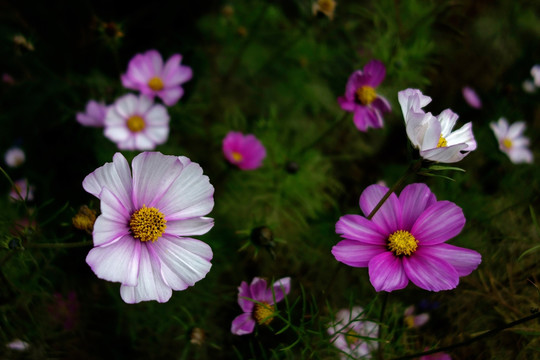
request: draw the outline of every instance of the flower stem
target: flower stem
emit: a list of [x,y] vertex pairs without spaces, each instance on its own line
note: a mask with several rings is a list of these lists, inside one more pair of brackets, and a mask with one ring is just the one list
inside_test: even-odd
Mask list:
[[395,358],[392,360],[402,360],[411,359],[440,352],[446,351],[465,346],[491,336],[495,335],[503,330],[507,329],[512,327],[526,322],[540,317],[540,311],[533,314],[509,323],[494,329],[488,331],[482,334],[461,342],[444,347],[437,348],[431,350]]
[[316,144],[322,139],[326,136],[341,123],[347,118],[349,114],[348,112],[344,112],[343,116],[336,121],[332,124],[322,133],[314,140],[310,143],[297,152],[296,155],[300,155],[301,154]]
[[[382,330],[383,326],[382,326],[387,303],[388,302],[389,292],[384,292],[383,299],[379,320],[379,325],[377,338],[382,340]],[[384,342],[380,340],[378,349],[377,356],[379,360],[383,360],[383,346]]]
[[83,242],[65,243],[35,243],[27,244],[26,247],[35,248],[68,248],[81,247],[91,245],[93,244],[93,241],[81,241]]

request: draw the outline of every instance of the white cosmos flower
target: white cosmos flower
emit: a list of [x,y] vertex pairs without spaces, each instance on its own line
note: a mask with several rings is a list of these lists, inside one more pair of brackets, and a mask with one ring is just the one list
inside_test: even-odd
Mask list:
[[406,126],[406,131],[409,138],[414,147],[420,150],[420,155],[425,159],[437,162],[448,163],[453,163],[462,160],[470,151],[475,150],[477,145],[472,132],[472,122],[466,124],[458,130],[452,131],[459,116],[449,109],[444,110],[436,117],[429,113],[424,112],[422,108],[430,102],[431,98],[422,94],[420,90],[414,89],[406,89],[398,93],[398,99],[403,113]]
[[493,122],[490,125],[498,141],[500,150],[508,155],[511,161],[516,164],[521,163],[533,163],[533,153],[528,149],[529,143],[529,139],[523,136],[523,133],[526,127],[525,122],[519,121],[512,124],[510,126],[505,118],[500,118],[497,123]]

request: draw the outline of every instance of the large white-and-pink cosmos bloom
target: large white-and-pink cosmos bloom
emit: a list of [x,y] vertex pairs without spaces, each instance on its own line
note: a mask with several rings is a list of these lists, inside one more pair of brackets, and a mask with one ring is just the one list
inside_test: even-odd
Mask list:
[[472,122],[467,123],[458,130],[452,131],[459,116],[449,109],[444,110],[437,117],[433,116],[430,112],[426,113],[422,108],[431,102],[431,97],[423,95],[421,91],[417,89],[406,89],[398,93],[398,98],[404,117],[407,135],[415,148],[419,149],[422,158],[436,162],[447,163],[454,163],[460,161],[471,151],[475,150],[477,146],[472,130]]
[[214,189],[198,164],[182,156],[169,156],[156,152],[143,152],[132,160],[132,170],[122,154],[116,152],[111,163],[107,163],[90,174],[83,180],[83,189],[101,200],[101,214],[95,222],[93,233],[94,248],[89,252],[86,260],[98,278],[121,283],[120,293],[123,300],[128,303],[152,300],[163,302],[169,301],[173,290],[183,290],[205,277],[211,268],[212,250],[206,243],[189,237],[207,233],[213,226],[213,219],[205,216],[212,210],[214,203],[213,195]]

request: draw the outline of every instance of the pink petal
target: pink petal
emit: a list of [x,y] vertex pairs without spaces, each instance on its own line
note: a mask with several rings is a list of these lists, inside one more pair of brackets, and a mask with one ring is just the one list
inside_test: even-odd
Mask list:
[[125,285],[133,286],[137,285],[139,269],[139,262],[141,250],[141,242],[135,239],[130,235],[126,235],[117,241],[108,245],[93,248],[86,257],[86,261],[98,277],[105,280],[116,282],[120,282]]
[[337,260],[347,265],[355,267],[367,267],[371,259],[376,256],[387,251],[386,246],[382,245],[377,246],[373,245],[364,245],[358,241],[342,240],[332,248],[332,253]]
[[384,113],[385,112],[390,112],[391,110],[391,106],[387,99],[381,96],[378,96],[371,104],[373,108],[375,108]]
[[169,221],[166,216],[167,224],[166,233],[171,235],[183,237],[188,236],[198,235],[202,235],[208,232],[212,228],[214,224],[214,220],[212,218],[204,217],[198,217],[189,219],[177,220]]
[[336,224],[336,233],[342,235],[343,238],[351,240],[356,240],[366,244],[381,245],[386,245],[386,238],[390,235],[386,233],[373,222],[359,215],[345,215],[340,218]]
[[233,320],[231,328],[231,332],[235,335],[243,335],[252,333],[254,329],[255,325],[255,321],[252,317],[251,313],[245,313],[238,316]]
[[353,112],[356,107],[356,105],[354,101],[349,101],[347,98],[343,97],[339,97],[338,96],[337,101],[340,106],[344,111]]
[[381,291],[385,291],[389,292],[405,288],[409,281],[403,268],[401,258],[394,256],[391,252],[387,251],[376,256],[371,259],[368,266],[370,281],[377,292]]
[[442,243],[458,235],[464,227],[466,221],[462,209],[453,203],[448,201],[438,201],[425,210],[418,218],[411,229],[411,234],[418,240],[420,245],[433,245]]
[[354,112],[354,116],[353,119],[355,125],[358,129],[359,130],[364,132],[368,129],[371,119],[372,116],[373,118],[372,110],[365,106],[361,105],[356,105]]
[[424,210],[436,202],[435,196],[425,184],[417,183],[415,184],[410,184],[403,189],[399,196],[399,201],[402,206],[402,228],[405,230],[410,231],[418,217],[424,212]]
[[386,74],[386,70],[384,64],[380,61],[376,60],[372,60],[364,66],[364,75],[367,79],[367,85],[373,87],[377,87],[384,79]]
[[291,283],[290,285],[291,278],[289,277],[285,277],[274,282],[273,287],[274,294],[273,293],[272,298],[269,299],[271,304],[274,303],[274,296],[275,294],[275,301],[276,303],[281,301],[285,297],[288,293],[289,295]]
[[[253,300],[259,301],[263,301],[268,297],[267,295],[268,293],[267,282],[264,278],[254,277],[250,285],[250,290],[252,297]],[[270,293],[271,295],[271,290]]]
[[446,261],[436,257],[431,256],[429,247],[421,247],[411,256],[407,257],[403,257],[403,267],[407,276],[414,284],[423,289],[431,291],[437,291],[454,289],[459,284],[459,277],[455,268]]
[[[375,214],[372,219],[373,222],[379,226],[384,233],[390,234],[401,228],[401,205],[396,195],[392,193]],[[367,217],[387,192],[389,188],[374,184],[366,188],[361,195],[360,200],[360,206],[362,210]]]
[[250,286],[244,281],[243,280],[241,284],[238,288],[239,292],[238,297],[238,303],[241,308],[244,312],[252,312],[255,303],[252,301],[247,299],[253,299],[253,297],[250,290]]
[[159,91],[158,95],[163,101],[167,106],[174,106],[183,95],[184,94],[184,90],[180,86],[176,86],[176,87],[167,88],[163,90]]
[[142,243],[139,270],[138,282],[136,286],[130,286],[122,285],[120,289],[121,296],[124,301],[131,304],[143,301],[155,300],[161,303],[167,302],[172,295],[172,290],[162,279],[160,271],[160,265],[159,261],[153,253],[151,248],[152,247]]
[[162,57],[158,51],[154,50],[149,50],[144,54],[147,65],[147,66],[151,66],[153,74],[160,75],[163,69],[163,61]]
[[433,246],[425,247],[426,251],[430,255],[444,260],[454,267],[460,277],[469,275],[472,271],[476,269],[481,262],[481,255],[476,251],[447,244],[441,244]]

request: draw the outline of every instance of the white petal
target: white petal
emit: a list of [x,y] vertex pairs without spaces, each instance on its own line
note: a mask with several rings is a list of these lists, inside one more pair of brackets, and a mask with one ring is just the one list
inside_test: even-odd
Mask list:
[[127,94],[122,97],[115,102],[114,108],[120,116],[126,119],[135,114],[138,103],[138,98],[133,94]]
[[445,110],[441,112],[439,116],[437,118],[438,120],[441,124],[441,133],[445,138],[449,136],[458,119],[458,115],[449,109],[445,109]]
[[471,151],[475,150],[477,146],[472,129],[472,123],[470,122],[461,127],[461,128],[453,132],[446,138],[448,146],[459,144],[466,144],[467,146],[463,151]]
[[[424,150],[433,149],[437,147],[441,134],[441,124],[436,118],[432,117],[427,124],[426,129],[421,145],[420,150]],[[435,121],[432,120],[435,119]]]
[[212,218],[204,217],[198,217],[196,218],[173,221],[169,221],[166,217],[167,223],[166,233],[177,236],[185,236],[202,235],[208,232],[212,228],[214,224],[214,220]]

